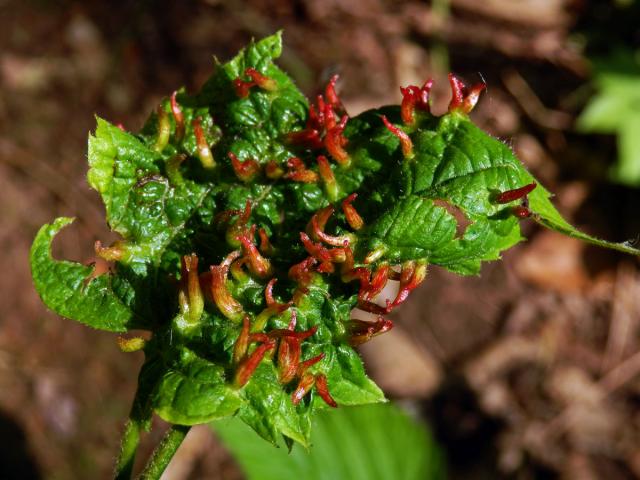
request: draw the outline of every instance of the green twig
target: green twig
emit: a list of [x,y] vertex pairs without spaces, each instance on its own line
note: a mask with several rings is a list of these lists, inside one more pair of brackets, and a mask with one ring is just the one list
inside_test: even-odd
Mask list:
[[178,425],[172,425],[161,442],[153,453],[144,470],[139,477],[140,480],[158,480],[166,468],[173,457],[176,451],[184,439],[191,427]]
[[116,464],[114,476],[115,480],[129,480],[131,477],[137,450],[139,444],[141,427],[138,421],[130,418],[126,423],[121,442],[121,449]]

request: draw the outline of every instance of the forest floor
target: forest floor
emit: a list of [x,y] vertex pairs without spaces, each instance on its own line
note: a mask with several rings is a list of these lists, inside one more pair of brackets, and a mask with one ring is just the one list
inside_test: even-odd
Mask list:
[[[606,172],[616,155],[614,138],[579,135],[573,121],[588,97],[589,66],[571,34],[587,15],[585,3],[556,0],[514,2],[457,0],[438,2],[367,0],[217,1],[93,2],[1,0],[0,45],[0,264],[4,269],[0,279],[0,478],[108,478],[135,386],[141,355],[120,353],[113,335],[90,330],[46,312],[32,287],[27,257],[37,227],[59,215],[76,216],[79,221],[56,244],[57,255],[77,260],[90,259],[95,239],[110,240],[99,199],[86,183],[86,137],[94,127],[94,113],[136,130],[163,96],[182,85],[194,92],[212,71],[212,55],[226,60],[250,40],[284,28],[286,49],[280,63],[306,93],[313,96],[333,73],[340,73],[340,93],[350,114],[400,100],[399,86],[435,78],[434,112],[444,112],[449,96],[446,75],[450,69],[472,83],[483,77],[489,88],[472,116],[481,126],[510,145],[530,170],[552,191],[563,214],[590,233],[612,240],[634,239],[640,231],[640,191],[606,182]],[[460,278],[434,268],[408,304],[395,316],[396,328],[362,351],[368,368],[390,397],[420,410],[447,452],[451,479],[499,478],[640,479],[640,275],[636,259],[592,248],[524,221],[522,229],[529,240],[508,252],[503,261],[487,264],[479,278]],[[209,429],[194,429],[172,468],[171,478],[241,479],[240,470]],[[449,13],[437,8],[450,3]]]

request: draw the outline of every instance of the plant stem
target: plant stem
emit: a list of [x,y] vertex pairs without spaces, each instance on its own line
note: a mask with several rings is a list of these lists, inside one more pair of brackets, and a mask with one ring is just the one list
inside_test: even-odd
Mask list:
[[152,455],[144,470],[140,475],[139,480],[158,480],[168,465],[175,453],[187,434],[191,427],[190,426],[172,425],[161,442],[155,450]]
[[121,449],[116,463],[114,479],[116,480],[130,480],[131,477],[137,450],[139,444],[141,427],[138,421],[131,418],[126,423],[121,442]]

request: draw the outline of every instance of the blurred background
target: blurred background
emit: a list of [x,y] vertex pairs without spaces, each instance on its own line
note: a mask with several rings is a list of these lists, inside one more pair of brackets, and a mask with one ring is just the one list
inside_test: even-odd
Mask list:
[[[640,5],[632,0],[404,0],[274,0],[94,1],[0,0],[0,345],[0,479],[68,479],[109,478],[142,356],[120,353],[113,335],[90,330],[46,312],[31,285],[27,251],[39,226],[62,214],[79,219],[56,243],[57,255],[77,260],[89,259],[95,239],[109,240],[98,195],[86,185],[86,137],[94,127],[94,112],[136,131],[162,97],[182,85],[194,92],[212,71],[212,55],[226,60],[249,41],[284,28],[285,51],[279,64],[292,75],[305,93],[313,96],[333,73],[341,74],[339,91],[350,114],[400,100],[399,86],[436,79],[433,112],[444,113],[449,97],[446,75],[451,70],[471,83],[484,79],[489,86],[472,116],[478,124],[511,146],[530,170],[551,190],[561,211],[576,225],[605,239],[638,241],[640,225]],[[640,479],[640,275],[637,259],[589,247],[524,221],[522,227],[529,240],[508,252],[503,261],[485,265],[481,278],[459,278],[434,268],[423,285],[395,317],[396,329],[362,348],[369,372],[391,397],[429,425],[446,458],[449,478],[578,479]],[[243,479],[237,462],[210,430],[202,426],[191,433],[166,478]]]

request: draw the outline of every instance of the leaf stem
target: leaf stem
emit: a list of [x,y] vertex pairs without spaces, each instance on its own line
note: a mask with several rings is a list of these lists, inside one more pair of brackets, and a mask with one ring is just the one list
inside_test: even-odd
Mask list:
[[167,432],[165,436],[153,453],[145,468],[141,474],[138,480],[158,480],[170,462],[178,448],[191,428],[190,426],[172,425]]
[[139,444],[141,425],[137,420],[130,418],[126,423],[121,442],[121,448],[120,453],[116,462],[115,472],[114,476],[115,480],[129,480],[131,477],[137,450]]

